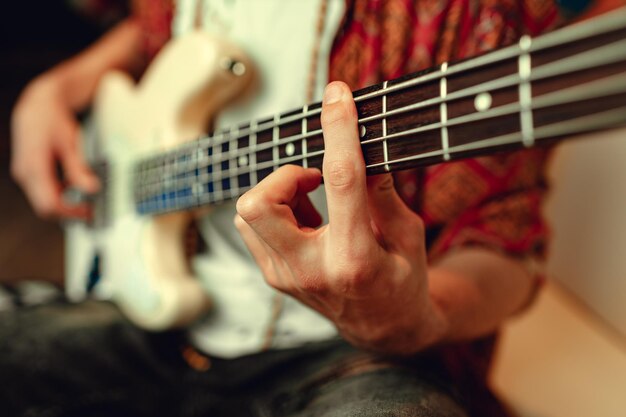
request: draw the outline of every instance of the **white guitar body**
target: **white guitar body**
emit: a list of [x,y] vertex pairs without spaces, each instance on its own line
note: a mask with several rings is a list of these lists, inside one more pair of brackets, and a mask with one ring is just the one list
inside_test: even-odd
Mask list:
[[133,322],[147,329],[158,330],[185,325],[196,318],[210,307],[210,299],[189,270],[182,241],[185,230],[194,213],[180,212],[155,217],[139,215],[135,208],[132,191],[132,171],[134,162],[205,134],[212,116],[223,106],[248,87],[252,78],[251,63],[237,47],[198,31],[169,43],[157,57],[137,86],[126,74],[118,72],[109,73],[103,78],[95,101],[94,114],[98,139],[105,158],[108,162],[108,174],[103,191],[106,195],[106,227],[96,227],[77,222],[68,225],[66,236],[66,289],[71,300],[82,300],[90,295],[88,289],[95,262],[99,265],[99,278],[92,295],[114,301]]

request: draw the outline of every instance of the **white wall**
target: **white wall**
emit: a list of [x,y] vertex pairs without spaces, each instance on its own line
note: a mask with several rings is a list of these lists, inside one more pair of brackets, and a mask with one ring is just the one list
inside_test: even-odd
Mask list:
[[587,136],[579,140],[571,140],[559,145],[549,173],[553,183],[551,193],[546,206],[546,214],[552,229],[552,241],[549,254],[548,276],[563,284],[591,307],[623,335],[626,336],[626,128]]

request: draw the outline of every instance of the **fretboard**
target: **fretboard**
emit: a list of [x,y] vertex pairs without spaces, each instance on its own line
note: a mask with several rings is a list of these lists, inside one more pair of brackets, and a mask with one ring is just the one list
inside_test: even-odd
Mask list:
[[[626,125],[626,8],[607,15],[536,38],[522,37],[518,43],[497,51],[455,63],[444,63],[436,67],[353,92],[359,120],[359,132],[368,175],[434,164],[479,155],[543,144],[578,133]],[[322,169],[324,149],[320,120],[321,104],[315,103],[295,110],[225,129],[137,163],[134,172],[134,195],[138,211],[143,214],[158,214],[224,202],[238,197],[281,166],[291,164]]]

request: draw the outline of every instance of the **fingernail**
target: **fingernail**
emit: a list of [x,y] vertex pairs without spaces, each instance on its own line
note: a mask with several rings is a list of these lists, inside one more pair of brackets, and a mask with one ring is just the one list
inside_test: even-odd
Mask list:
[[338,102],[341,98],[343,94],[343,90],[338,84],[332,83],[327,86],[325,90],[323,102],[325,104],[330,104]]

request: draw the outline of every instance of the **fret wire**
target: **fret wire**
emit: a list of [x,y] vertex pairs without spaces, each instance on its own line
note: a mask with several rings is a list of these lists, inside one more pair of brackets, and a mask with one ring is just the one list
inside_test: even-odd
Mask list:
[[173,205],[175,208],[177,205],[178,197],[175,190],[179,189],[178,188],[178,177],[181,164],[179,160],[180,157],[178,151],[175,151],[173,155],[173,170],[172,168],[173,175],[168,179],[167,184],[173,184],[173,186],[168,187],[167,193],[173,193],[174,195],[173,199],[165,200],[166,205]]
[[[306,136],[308,129],[308,119],[303,116],[301,124],[301,134],[302,138],[301,143],[302,165],[304,168],[308,168],[307,141]],[[303,114],[306,114],[308,110],[308,105],[304,105],[302,111]]]
[[[593,51],[586,51],[533,69],[529,80],[533,81],[563,74],[577,70],[587,69],[596,66],[617,62],[625,56],[626,52],[622,46],[623,41],[618,41],[605,46],[601,54],[597,54]],[[519,74],[514,74],[451,93],[447,97],[448,101],[466,97],[493,89],[503,88],[519,84],[520,80]],[[441,103],[441,97],[434,98],[387,112],[387,116],[393,114],[398,114]],[[283,138],[282,143],[287,143],[297,140],[306,139],[321,134],[322,130],[318,129],[304,134]],[[359,119],[359,123],[380,118],[381,114],[370,117]],[[273,142],[263,146],[258,146],[258,150],[268,149],[273,146]],[[223,137],[223,133],[219,133],[216,137]],[[254,134],[261,129],[257,127]],[[213,138],[204,138],[203,141]]]
[[208,155],[205,156],[204,150],[200,146],[199,141],[196,144],[196,157],[195,159],[196,163],[194,183],[192,185],[191,193],[195,200],[196,205],[200,205],[200,198],[203,192],[203,185],[199,178],[201,166],[205,161],[207,159]]
[[[387,94],[382,95],[382,112],[383,116],[382,121],[382,136],[386,138],[387,137],[387,116],[386,118],[387,110]],[[388,153],[388,144],[386,139],[383,142],[383,156],[385,161],[389,160]],[[383,86],[383,90],[386,90],[387,88],[388,81],[384,81]],[[387,165],[385,165],[385,169],[388,173],[390,171],[390,167]]]
[[534,144],[533,127],[533,115],[531,107],[532,97],[531,85],[529,80],[532,71],[531,62],[531,57],[528,52],[532,45],[532,41],[529,36],[525,35],[520,38],[519,47],[523,52],[518,59],[518,73],[521,81],[518,87],[518,94],[520,106],[520,122],[524,147],[530,147]]
[[[168,154],[165,164],[165,168],[166,174],[163,178],[161,185],[161,189],[165,192],[170,189],[172,184],[176,184],[175,170],[174,167],[176,163],[176,159],[171,159],[173,154]],[[169,202],[167,198],[161,202],[164,206],[164,208],[168,208]]]
[[257,120],[253,120],[250,125],[251,129],[250,137],[249,141],[249,153],[250,183],[252,187],[258,183],[258,178],[257,171],[258,173],[257,162],[257,156],[256,152],[257,142],[257,132],[256,128],[258,123]]
[[[238,190],[239,186],[238,175],[232,175],[233,165],[235,166],[235,171],[237,171],[239,167],[238,152],[235,152],[235,156],[230,160],[229,165],[229,173],[230,177],[229,182],[231,190]],[[234,128],[231,129],[232,134],[229,148],[229,152],[232,156],[232,146],[234,143],[236,149],[238,150],[238,132],[239,130],[237,125],[234,125]]]
[[445,161],[450,161],[450,156],[448,151],[449,147],[449,143],[447,122],[448,118],[447,111],[447,104],[446,100],[447,94],[447,79],[445,75],[449,64],[445,62],[441,64],[440,70],[443,76],[440,79],[440,97],[441,101],[440,108],[441,139],[443,155]]
[[[221,174],[222,170],[222,164],[223,160],[221,157],[223,151],[222,150],[223,143],[219,141],[215,141],[212,146],[213,152],[212,151],[214,161],[212,167],[212,171],[211,173],[212,181],[209,182],[213,184],[213,195],[215,199],[220,199],[223,192],[222,187],[222,183],[221,178],[216,181],[215,178],[215,170],[218,166]],[[216,145],[219,150],[220,151],[216,153],[215,149]],[[220,134],[223,139],[224,135],[222,131]],[[217,159],[217,164],[215,161]]]
[[[195,198],[193,195],[193,183],[189,185],[186,185],[182,191],[182,200],[183,200],[182,204],[187,206],[195,203]],[[187,166],[191,169],[192,175],[194,179],[197,174],[196,170],[197,170],[197,151],[187,152],[186,158],[187,156]],[[187,193],[187,189],[189,189],[189,193]]]
[[[532,104],[531,110],[535,110],[556,105],[565,104],[574,101],[578,101],[592,98],[596,98],[620,92],[626,92],[626,75],[616,75],[598,80],[589,83],[583,84],[584,87],[576,86],[546,94],[535,98]],[[521,110],[520,104],[515,103],[501,106],[482,113],[474,113],[447,120],[447,126],[457,125],[475,121],[485,120],[491,118],[515,113]],[[415,134],[430,130],[442,128],[439,122],[429,125],[420,127],[401,132],[390,134],[383,138],[377,138],[366,141],[369,143],[397,138],[411,134]],[[292,157],[280,159],[278,163],[283,164],[296,161],[301,160],[302,156],[292,156]],[[269,161],[263,165],[261,165],[256,169],[264,169],[274,166],[274,161]],[[323,150],[308,154],[314,156],[323,155]],[[246,169],[237,171],[238,174],[247,173]],[[430,155],[439,155],[437,154],[427,153]],[[383,166],[385,162],[378,164]],[[220,176],[218,180],[224,178]],[[442,155],[445,154],[442,149]]]
[[[174,168],[173,170],[175,174],[174,175],[172,179],[173,184],[175,184],[175,189],[177,188],[178,182],[178,177],[177,179],[179,168],[179,158],[178,153],[174,153]],[[178,198],[177,194],[174,190],[174,203],[173,201],[174,206],[177,206],[177,202]]]
[[280,116],[277,113],[274,117],[274,124],[272,132],[272,159],[274,163],[274,170],[278,169],[278,160],[280,159],[278,143],[279,135],[279,129],[280,129],[278,124]]

